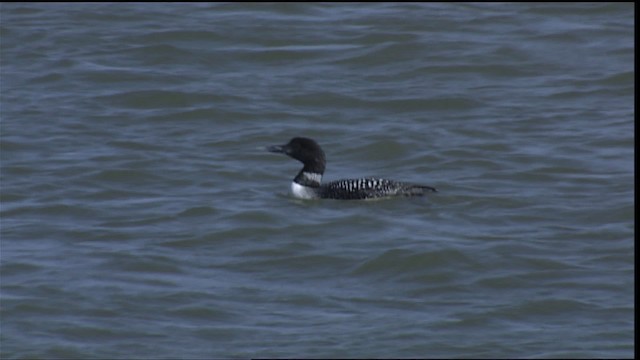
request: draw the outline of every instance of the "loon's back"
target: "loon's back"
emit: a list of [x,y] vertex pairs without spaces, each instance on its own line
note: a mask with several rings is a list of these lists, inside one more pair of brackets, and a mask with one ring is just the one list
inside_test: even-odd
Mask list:
[[318,193],[321,198],[340,199],[369,199],[396,196],[421,196],[428,192],[435,192],[437,189],[427,186],[405,183],[386,179],[366,178],[360,179],[347,179],[334,181],[320,186]]

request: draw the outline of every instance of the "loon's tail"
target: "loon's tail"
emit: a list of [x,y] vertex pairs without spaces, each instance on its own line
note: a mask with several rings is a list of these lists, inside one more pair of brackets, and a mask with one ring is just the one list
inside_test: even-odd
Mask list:
[[432,192],[436,192],[438,191],[434,188],[429,186],[423,185],[410,184],[406,184],[406,185],[402,190],[402,194],[406,196],[421,196],[426,194],[424,193]]

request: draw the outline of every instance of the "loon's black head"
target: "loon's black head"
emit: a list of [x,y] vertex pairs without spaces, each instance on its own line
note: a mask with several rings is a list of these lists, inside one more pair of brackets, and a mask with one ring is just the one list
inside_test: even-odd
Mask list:
[[283,153],[303,163],[304,165],[303,171],[311,173],[323,174],[325,169],[325,154],[321,147],[312,139],[301,137],[294,137],[287,144],[278,146],[269,146],[266,150],[276,153]]

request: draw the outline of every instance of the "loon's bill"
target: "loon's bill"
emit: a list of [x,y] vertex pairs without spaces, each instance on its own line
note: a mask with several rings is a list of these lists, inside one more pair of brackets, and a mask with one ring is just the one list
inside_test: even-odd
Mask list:
[[369,199],[399,196],[422,196],[429,192],[438,192],[434,187],[384,179],[368,178],[339,180],[322,184],[322,177],[324,173],[326,163],[324,151],[313,139],[301,137],[294,137],[287,144],[266,147],[268,151],[276,153],[283,153],[303,163],[303,167],[294,179],[291,185],[292,192],[295,197],[305,199],[341,199],[345,200],[362,199]]

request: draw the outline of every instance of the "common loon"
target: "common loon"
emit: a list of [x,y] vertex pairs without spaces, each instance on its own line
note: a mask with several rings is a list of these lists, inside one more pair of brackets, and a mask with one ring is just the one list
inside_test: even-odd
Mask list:
[[314,140],[302,137],[294,137],[287,144],[279,146],[269,146],[266,150],[276,153],[283,153],[303,163],[304,165],[292,182],[291,187],[292,192],[295,197],[305,199],[342,199],[346,200],[379,198],[397,196],[420,196],[428,192],[437,192],[435,188],[428,186],[400,182],[384,179],[367,178],[338,180],[324,184],[321,183],[326,164],[324,151]]

